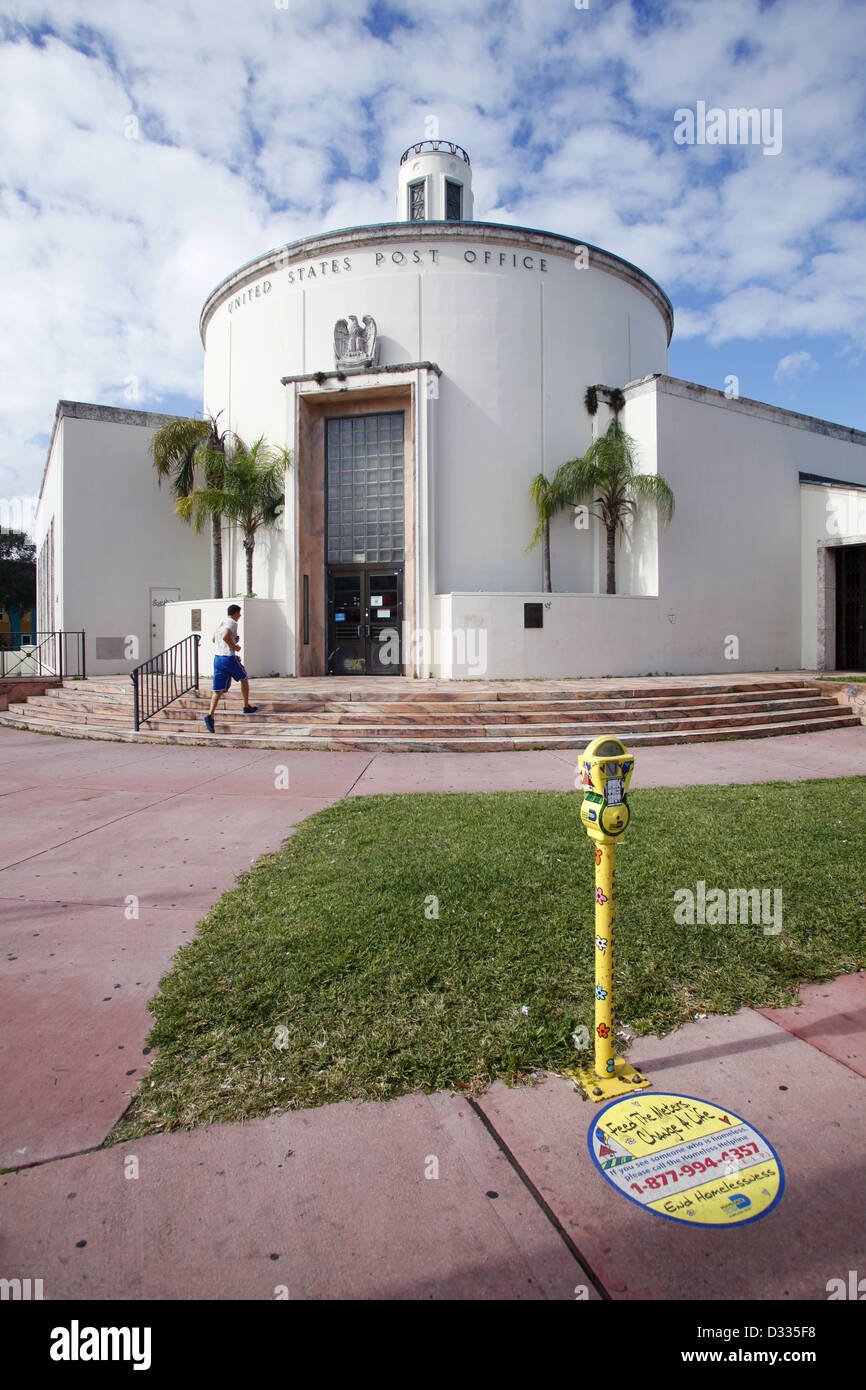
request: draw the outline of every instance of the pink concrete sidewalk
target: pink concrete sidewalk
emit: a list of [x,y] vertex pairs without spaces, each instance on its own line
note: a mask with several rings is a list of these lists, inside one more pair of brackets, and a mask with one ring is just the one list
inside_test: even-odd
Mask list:
[[758,1013],[748,1011],[691,1024],[667,1038],[641,1038],[633,1053],[658,1088],[714,1100],[741,1114],[775,1146],[788,1184],[780,1205],[763,1220],[732,1230],[687,1227],[660,1219],[627,1202],[593,1169],[585,1137],[595,1110],[561,1077],[511,1090],[497,1082],[474,1106],[461,1097],[412,1095],[382,1105],[351,1103],[152,1138],[47,1163],[0,1178],[3,1232],[0,1261],[4,1278],[43,1278],[46,1299],[275,1299],[452,1299],[825,1300],[828,1281],[866,1267],[866,1231],[862,1222],[863,1156],[866,1139],[866,1080]]
[[[348,1105],[139,1141],[140,1179],[123,1178],[121,1149],[98,1150],[146,1071],[147,1000],[203,914],[256,857],[280,846],[297,822],[346,794],[573,787],[574,761],[569,753],[379,755],[164,747],[66,741],[0,729],[0,805],[5,811],[0,864],[0,1040],[0,1167],[21,1169],[3,1178],[0,1277],[45,1277],[47,1297],[268,1297],[265,1281],[287,1260],[295,1297],[573,1297],[575,1284],[616,1297],[690,1297],[682,1269],[663,1278],[653,1296],[639,1262],[623,1268],[624,1253],[651,1218],[607,1192],[585,1152],[586,1107],[561,1080],[514,1092],[495,1086],[476,1109],[458,1097],[410,1097],[378,1107]],[[839,1005],[828,985],[819,1012],[795,1029],[789,1011],[702,1022],[709,1047],[688,1029],[664,1041],[642,1040],[635,1055],[665,1062],[657,1082],[723,1101],[760,1126],[800,1177],[808,1201],[786,1199],[769,1218],[743,1230],[743,1294],[707,1279],[705,1253],[694,1255],[709,1297],[773,1297],[780,1249],[765,1231],[799,1252],[805,1223],[814,1238],[809,1254],[797,1253],[789,1280],[806,1297],[825,1297],[821,1281],[865,1264],[852,1182],[863,1150],[862,1002],[843,981]],[[641,750],[635,786],[790,780],[866,773],[866,727],[786,738]],[[772,1091],[765,1059],[785,1055],[797,1109]],[[447,1159],[436,1181],[423,1176],[429,1155]],[[688,1253],[670,1236],[674,1271]],[[835,1141],[824,1151],[815,1139],[831,1126]],[[622,1240],[606,1242],[610,1221]]]

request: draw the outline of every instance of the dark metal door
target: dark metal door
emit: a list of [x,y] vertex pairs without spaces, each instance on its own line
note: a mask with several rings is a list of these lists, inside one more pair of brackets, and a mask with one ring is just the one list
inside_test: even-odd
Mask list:
[[866,545],[838,547],[836,555],[836,670],[866,671]]
[[402,566],[368,564],[328,568],[328,673],[338,675],[402,675],[402,633],[403,579]]

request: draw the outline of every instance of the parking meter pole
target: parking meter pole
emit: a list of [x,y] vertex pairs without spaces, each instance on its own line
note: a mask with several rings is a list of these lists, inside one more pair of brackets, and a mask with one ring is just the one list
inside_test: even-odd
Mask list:
[[590,742],[579,761],[580,786],[585,790],[580,819],[594,847],[595,865],[595,1000],[594,1065],[564,1071],[593,1101],[604,1101],[648,1087],[652,1084],[636,1068],[614,1052],[614,1010],[615,851],[617,839],[628,825],[630,813],[626,796],[635,760],[617,738],[601,736]]
[[595,1023],[594,1050],[596,1075],[601,1078],[608,1077],[613,1069],[613,1030],[612,1007],[614,945],[614,878],[615,848],[614,843],[597,842],[595,848],[595,883],[596,893],[595,916]]

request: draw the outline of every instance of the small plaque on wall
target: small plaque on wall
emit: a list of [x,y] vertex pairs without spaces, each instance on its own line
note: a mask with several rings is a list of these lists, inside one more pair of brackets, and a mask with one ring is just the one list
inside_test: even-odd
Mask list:
[[190,624],[192,633],[201,633],[201,614],[202,610],[194,607],[190,612]]
[[542,603],[524,603],[524,628],[543,628],[543,607]]

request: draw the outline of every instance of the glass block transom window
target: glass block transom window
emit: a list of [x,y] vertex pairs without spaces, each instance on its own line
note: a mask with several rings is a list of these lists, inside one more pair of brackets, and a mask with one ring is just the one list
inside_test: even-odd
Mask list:
[[327,553],[328,563],[360,563],[403,562],[404,555],[404,412],[379,414],[326,420]]

